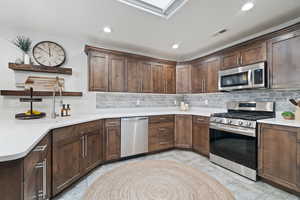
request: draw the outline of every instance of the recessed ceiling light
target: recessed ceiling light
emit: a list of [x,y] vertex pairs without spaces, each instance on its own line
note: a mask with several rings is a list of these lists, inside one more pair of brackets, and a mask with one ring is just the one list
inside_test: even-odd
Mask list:
[[241,9],[243,11],[247,11],[251,10],[254,6],[254,3],[252,2],[248,2],[244,4]]
[[110,27],[104,27],[103,30],[105,33],[111,33],[112,31]]
[[179,44],[173,44],[172,47],[174,49],[178,49],[179,48]]

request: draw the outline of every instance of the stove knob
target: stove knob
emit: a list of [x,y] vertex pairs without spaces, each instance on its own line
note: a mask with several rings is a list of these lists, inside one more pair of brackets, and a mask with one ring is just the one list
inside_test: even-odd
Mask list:
[[232,125],[231,124],[234,122],[232,120],[228,120],[228,124]]
[[223,121],[224,120],[220,119],[219,118],[218,123],[222,123]]
[[246,126],[249,127],[253,126],[252,125],[251,121],[250,123],[249,121]]
[[239,121],[239,125],[242,126],[244,124],[243,121]]

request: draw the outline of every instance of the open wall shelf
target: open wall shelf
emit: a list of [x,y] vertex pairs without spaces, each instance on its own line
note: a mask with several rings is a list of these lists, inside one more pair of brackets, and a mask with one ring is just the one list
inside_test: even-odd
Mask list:
[[[30,96],[30,91],[20,90],[0,90],[0,95],[3,96]],[[34,91],[33,94],[33,96],[53,96],[53,92],[51,91]],[[63,92],[62,95],[63,96],[77,97],[81,97],[83,95],[82,92]],[[58,96],[60,95],[59,92],[56,92],[56,96]]]
[[20,71],[27,71],[36,72],[49,73],[64,74],[68,75],[72,75],[72,68],[53,67],[49,67],[38,65],[25,64],[21,64],[9,63],[8,67],[13,70]]

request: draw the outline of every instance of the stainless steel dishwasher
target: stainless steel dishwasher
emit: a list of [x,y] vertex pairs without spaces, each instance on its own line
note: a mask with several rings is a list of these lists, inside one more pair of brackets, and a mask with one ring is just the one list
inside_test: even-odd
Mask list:
[[148,117],[134,117],[130,118],[122,118],[121,121],[121,157],[126,157],[140,154],[148,152]]

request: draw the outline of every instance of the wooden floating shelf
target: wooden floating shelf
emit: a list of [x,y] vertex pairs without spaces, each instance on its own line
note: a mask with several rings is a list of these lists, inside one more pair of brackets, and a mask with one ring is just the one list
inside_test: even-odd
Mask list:
[[64,74],[68,75],[72,75],[72,70],[71,68],[53,67],[48,67],[39,65],[23,64],[9,63],[9,68],[13,70],[20,71],[27,71],[36,72],[51,73]]
[[[30,91],[20,90],[0,90],[0,95],[3,96],[30,96]],[[49,96],[53,96],[53,92],[51,91],[34,91],[33,94],[33,96],[45,96],[43,97]],[[81,97],[83,95],[82,92],[62,92],[62,96],[79,97]],[[56,96],[58,96],[60,95],[59,92],[56,92]]]

